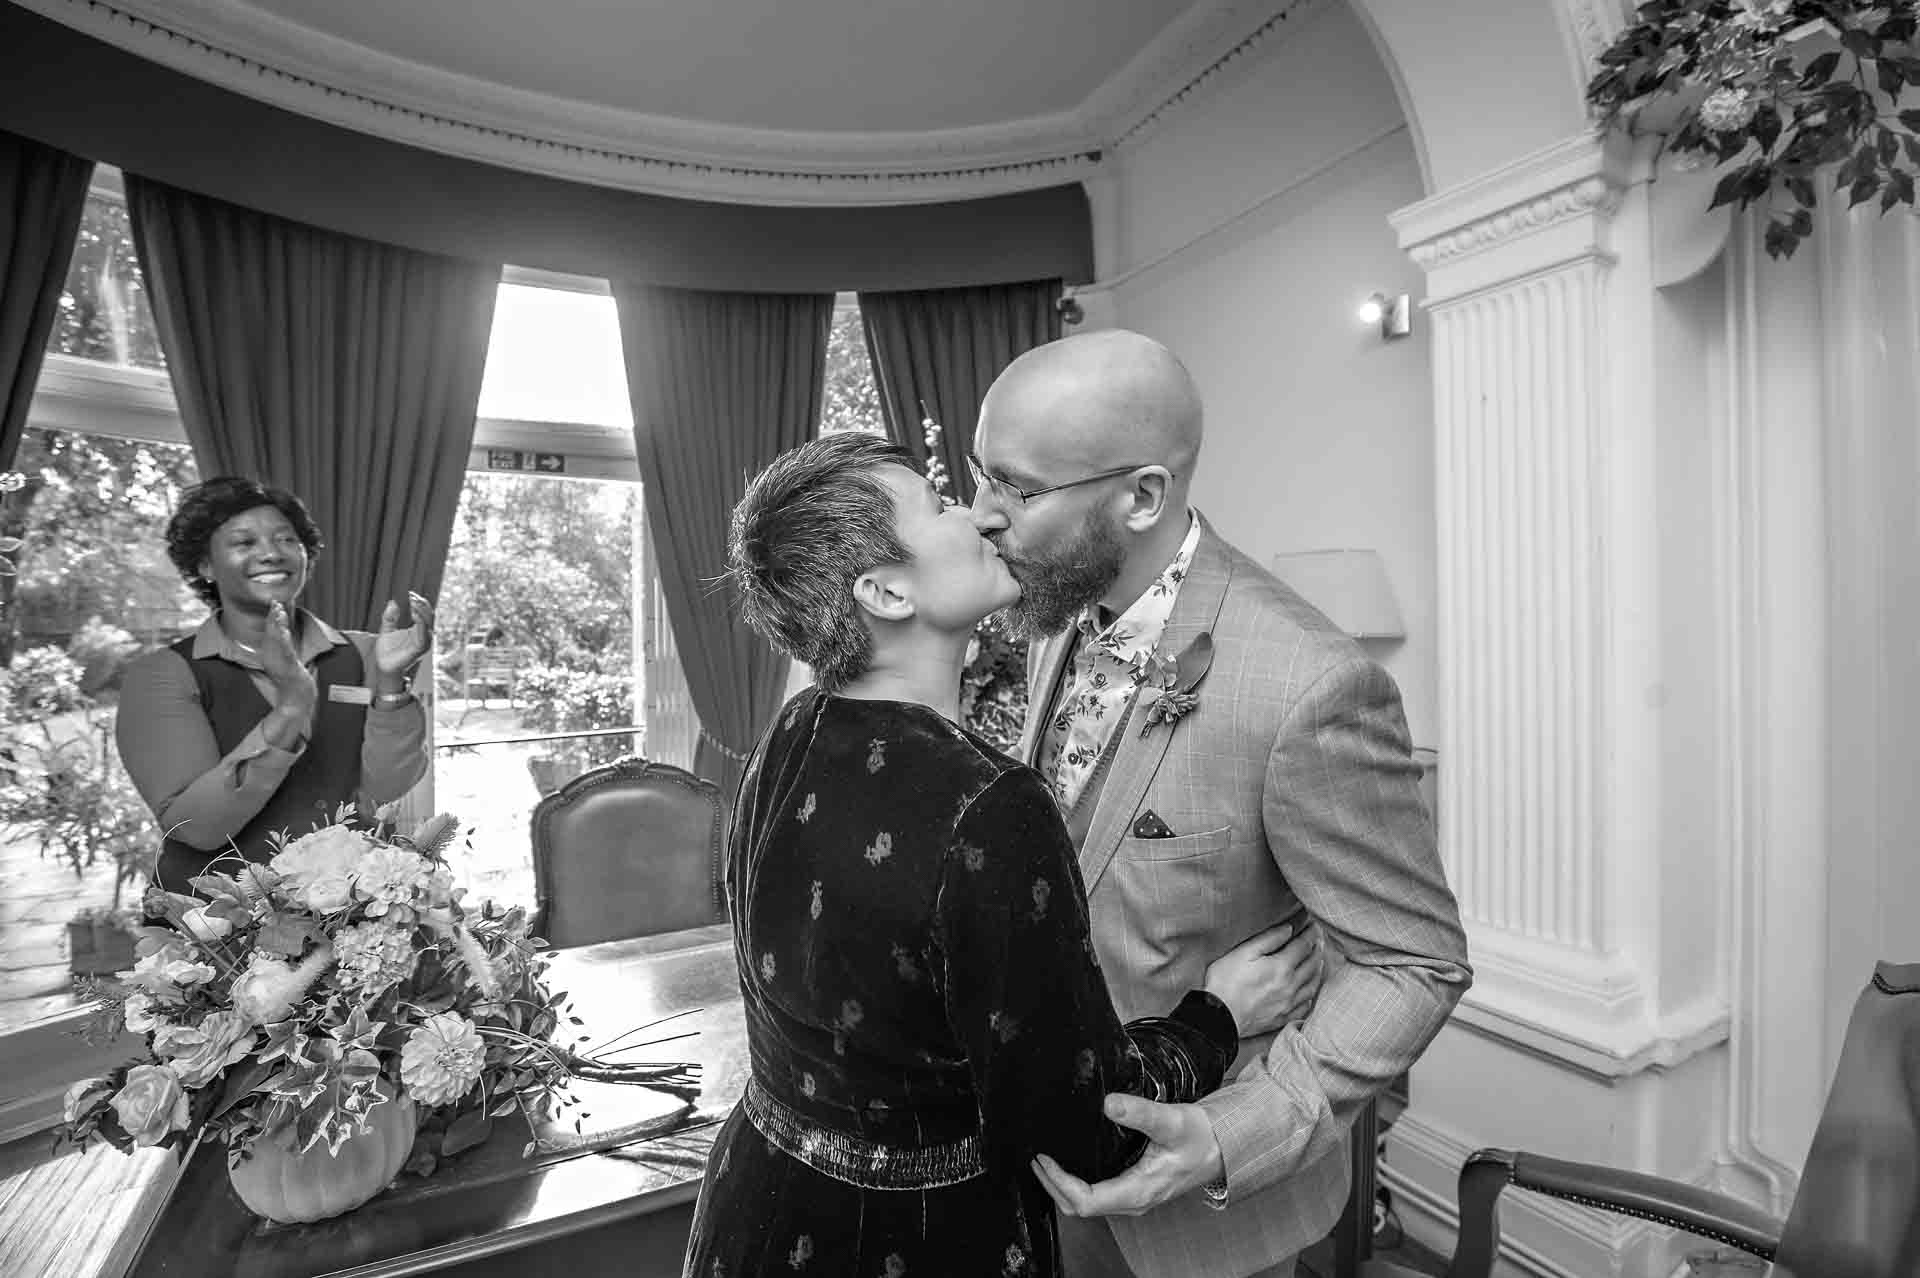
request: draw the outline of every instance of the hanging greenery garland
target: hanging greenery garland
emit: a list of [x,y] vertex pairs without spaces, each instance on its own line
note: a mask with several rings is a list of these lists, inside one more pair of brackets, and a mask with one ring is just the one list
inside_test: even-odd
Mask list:
[[1633,130],[1646,108],[1666,101],[1681,111],[1664,144],[1686,166],[1730,166],[1715,189],[1710,207],[1761,205],[1769,215],[1763,245],[1771,257],[1788,257],[1812,231],[1820,171],[1834,164],[1832,191],[1846,190],[1850,208],[1877,197],[1882,213],[1915,202],[1915,174],[1920,171],[1920,109],[1900,109],[1907,88],[1920,85],[1920,0],[1650,0],[1638,8],[1637,19],[1601,56],[1586,95],[1604,127]]

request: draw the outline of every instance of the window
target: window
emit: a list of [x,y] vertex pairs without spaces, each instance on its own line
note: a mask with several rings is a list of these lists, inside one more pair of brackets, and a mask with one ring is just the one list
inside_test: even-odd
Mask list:
[[500,288],[481,399],[475,452],[462,494],[441,591],[437,629],[434,802],[474,827],[473,860],[465,880],[475,894],[531,904],[534,898],[529,840],[530,816],[539,799],[579,772],[629,754],[647,753],[642,676],[647,563],[628,394],[614,302],[603,284],[515,273]]
[[118,172],[102,169],[95,178],[85,206],[48,350],[52,353],[114,365],[163,370],[165,365],[136,254]]
[[117,173],[101,170],[90,193],[27,425],[13,468],[26,482],[0,504],[0,535],[10,539],[13,573],[0,575],[0,805],[0,880],[8,885],[0,922],[0,1031],[43,1021],[72,1008],[71,973],[127,966],[131,943],[109,925],[95,931],[90,916],[136,905],[160,838],[151,817],[120,768],[111,736],[121,675],[132,657],[192,630],[205,613],[164,556],[163,529],[181,490],[198,479],[191,452],[181,437],[149,304],[139,274]]
[[855,430],[884,435],[885,425],[877,384],[865,340],[863,327],[855,295],[842,293],[837,299],[828,345],[820,433],[826,435]]

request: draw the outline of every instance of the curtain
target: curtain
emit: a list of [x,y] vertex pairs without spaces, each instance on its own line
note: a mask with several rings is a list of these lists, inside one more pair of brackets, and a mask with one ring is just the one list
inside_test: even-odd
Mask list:
[[982,399],[992,382],[1009,363],[1026,351],[1062,336],[1058,305],[1063,287],[1058,279],[992,286],[904,292],[862,292],[859,297],[865,335],[890,436],[927,462],[922,423],[927,416],[940,425],[939,459],[946,469],[954,496],[970,502],[974,487],[966,463]]
[[833,294],[787,295],[699,292],[617,282],[614,286],[633,410],[636,447],[666,606],[701,731],[693,771],[716,782],[731,805],[749,752],[782,700],[789,662],[736,621],[731,593],[719,588],[731,513],[749,480],[776,456],[812,437],[820,414]]
[[135,242],[184,425],[203,475],[239,474],[288,489],[306,500],[327,539],[305,599],[306,606],[336,625],[374,630],[387,599],[403,602],[409,589],[436,599],[471,446],[500,266],[420,253],[307,226],[126,174],[126,192]]
[[10,133],[0,132],[0,470],[12,465],[24,429],[77,236],[93,165],[91,161]]

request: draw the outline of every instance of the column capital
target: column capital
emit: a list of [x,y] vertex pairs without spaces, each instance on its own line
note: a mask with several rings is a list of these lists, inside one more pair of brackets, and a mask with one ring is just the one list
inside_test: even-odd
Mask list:
[[1441,303],[1548,269],[1587,259],[1612,260],[1607,229],[1630,184],[1632,146],[1616,135],[1585,132],[1402,209],[1390,216],[1401,246],[1429,274],[1429,302]]

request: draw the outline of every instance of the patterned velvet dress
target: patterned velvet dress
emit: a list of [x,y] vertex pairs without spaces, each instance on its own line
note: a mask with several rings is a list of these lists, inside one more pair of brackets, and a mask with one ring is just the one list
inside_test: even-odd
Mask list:
[[809,688],[787,704],[751,760],[735,811],[727,876],[753,1073],[747,1094],[719,1135],[700,1195],[684,1272],[697,1278],[809,1274],[835,1278],[1042,1277],[1059,1272],[1052,1206],[1028,1165],[1042,1151],[1085,1180],[1105,1179],[1136,1159],[1145,1139],[1103,1118],[1103,1095],[1121,1090],[1169,1101],[1191,1101],[1217,1086],[1238,1045],[1231,1013],[1209,994],[1190,992],[1170,1016],[1119,1025],[1092,953],[1081,877],[1066,829],[1041,777],[921,705],[837,698]]

